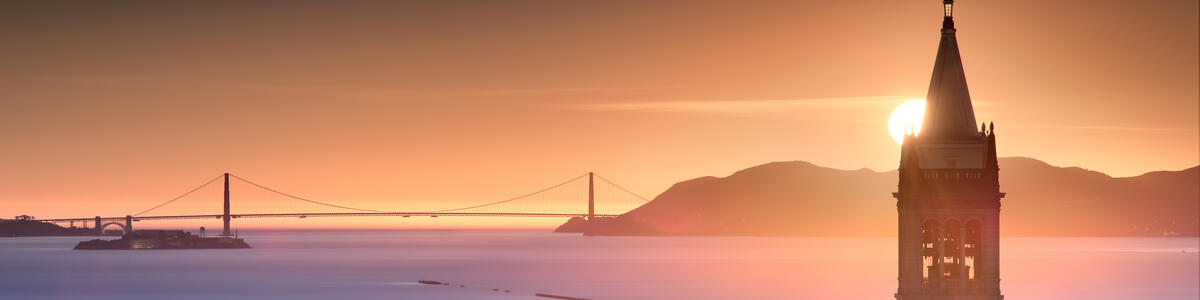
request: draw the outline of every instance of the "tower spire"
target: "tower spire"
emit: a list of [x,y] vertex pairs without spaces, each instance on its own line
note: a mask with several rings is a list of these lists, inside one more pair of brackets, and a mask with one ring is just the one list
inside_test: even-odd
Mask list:
[[976,122],[957,43],[953,19],[953,0],[943,0],[944,18],[941,37],[932,75],[926,98],[927,104],[921,133],[921,137],[944,138],[969,137],[978,136],[974,126]]

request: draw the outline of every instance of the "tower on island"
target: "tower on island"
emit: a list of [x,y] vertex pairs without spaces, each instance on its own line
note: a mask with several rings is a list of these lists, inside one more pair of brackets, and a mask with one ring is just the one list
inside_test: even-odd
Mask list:
[[897,199],[899,228],[898,251],[898,289],[895,297],[899,300],[932,299],[946,300],[957,299],[1003,299],[999,286],[999,222],[1000,200],[1005,194],[999,191],[998,165],[994,127],[976,123],[956,39],[953,18],[953,0],[943,0],[944,17],[940,42],[927,95],[924,118],[919,132],[907,133],[903,141],[900,160],[898,191],[892,195]]

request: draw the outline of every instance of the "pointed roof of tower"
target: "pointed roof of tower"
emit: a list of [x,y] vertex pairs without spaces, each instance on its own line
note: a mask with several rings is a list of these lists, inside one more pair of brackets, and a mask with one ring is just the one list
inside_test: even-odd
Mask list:
[[978,137],[979,133],[976,129],[977,124],[975,119],[957,43],[952,15],[952,1],[945,0],[946,12],[944,19],[941,38],[935,61],[933,72],[926,98],[927,104],[921,129],[920,136],[937,138],[942,137],[952,138],[959,137]]

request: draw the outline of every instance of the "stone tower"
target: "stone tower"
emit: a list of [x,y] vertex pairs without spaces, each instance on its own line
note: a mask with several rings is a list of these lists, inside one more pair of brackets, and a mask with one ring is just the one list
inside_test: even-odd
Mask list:
[[999,286],[999,222],[1000,200],[1005,194],[1000,192],[994,129],[976,123],[957,44],[953,19],[953,0],[943,0],[944,16],[940,42],[926,99],[927,103],[923,122],[918,133],[908,133],[903,142],[900,161],[898,191],[892,195],[897,199],[899,230],[898,255],[898,289],[895,297],[900,300],[927,299],[1002,299]]

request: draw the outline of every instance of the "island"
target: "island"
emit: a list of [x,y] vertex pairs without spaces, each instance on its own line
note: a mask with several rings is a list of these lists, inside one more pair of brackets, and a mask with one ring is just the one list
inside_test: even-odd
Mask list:
[[148,250],[171,249],[242,249],[251,247],[242,239],[231,237],[202,237],[180,230],[137,230],[123,235],[120,239],[112,240],[95,239],[88,241],[81,241],[73,248],[77,250]]

